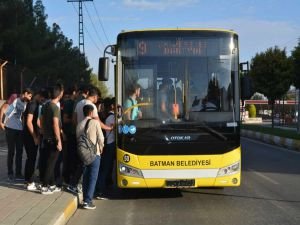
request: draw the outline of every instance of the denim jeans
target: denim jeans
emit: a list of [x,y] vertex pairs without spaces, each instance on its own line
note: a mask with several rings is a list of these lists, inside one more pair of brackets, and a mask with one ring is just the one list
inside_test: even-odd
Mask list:
[[96,184],[99,170],[100,165],[100,161],[101,157],[97,155],[96,158],[91,164],[84,167],[83,178],[83,201],[87,203],[91,203],[93,198]]
[[6,127],[5,130],[7,143],[8,147],[7,164],[8,171],[8,175],[12,175],[14,174],[13,167],[14,156],[16,152],[15,164],[16,170],[15,169],[16,175],[21,175],[22,173],[22,164],[23,144],[23,131],[21,130],[17,130],[9,128]]

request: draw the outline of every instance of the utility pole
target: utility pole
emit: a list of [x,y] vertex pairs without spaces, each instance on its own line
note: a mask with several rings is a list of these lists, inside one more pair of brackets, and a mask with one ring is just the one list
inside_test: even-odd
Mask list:
[[83,18],[82,6],[82,2],[90,1],[94,1],[92,0],[67,0],[67,2],[78,2],[79,4],[79,9],[78,13],[79,17],[79,49],[83,57],[84,55],[85,57],[84,39]]
[[244,120],[245,112],[245,100],[251,97],[253,93],[251,85],[251,81],[249,77],[249,63],[247,60],[246,62],[242,62],[239,64],[240,68],[239,68],[241,75],[240,81],[241,87],[241,93],[242,111],[241,119],[242,121]]
[[[80,76],[82,80],[83,79],[83,75],[81,71],[82,71],[80,66],[85,64],[85,56],[84,39],[84,34],[83,17],[82,6],[82,2],[90,1],[94,1],[92,0],[67,0],[67,2],[78,2],[79,4],[79,9],[78,13],[79,19],[79,53],[80,51],[79,57],[79,61],[78,66],[79,78]],[[83,60],[83,64],[82,62]]]

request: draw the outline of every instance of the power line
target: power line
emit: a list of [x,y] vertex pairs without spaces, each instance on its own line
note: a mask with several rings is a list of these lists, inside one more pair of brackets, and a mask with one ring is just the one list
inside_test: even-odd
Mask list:
[[105,45],[102,40],[95,26],[93,21],[87,8],[85,4],[84,5],[85,9],[91,22],[92,26],[93,27],[96,34],[101,43],[103,48],[105,48]]
[[[300,38],[295,38],[291,39],[281,44],[278,45],[286,48],[289,48],[289,46],[287,46],[291,44],[289,43],[296,41],[294,40],[298,40],[299,43],[300,39]],[[292,48],[291,45],[290,48]],[[293,47],[295,47],[294,45]]]
[[93,6],[95,10],[99,21],[102,29],[105,37],[108,43],[110,43],[110,42],[106,34],[102,21],[100,17],[97,9],[94,2],[93,1]]
[[[95,46],[99,51],[101,53],[102,52],[97,44],[92,37],[87,28],[83,23],[83,27],[84,29],[87,33],[89,37]],[[73,7],[77,14],[78,14],[78,12],[76,8],[72,2]]]
[[79,13],[78,11],[79,19],[79,49],[82,54],[85,55],[84,42],[84,37],[83,26],[84,28],[83,19],[82,6],[82,2],[89,1],[94,1],[92,0],[67,0],[67,2],[71,2],[73,5],[74,8],[74,2],[78,2],[79,4]]

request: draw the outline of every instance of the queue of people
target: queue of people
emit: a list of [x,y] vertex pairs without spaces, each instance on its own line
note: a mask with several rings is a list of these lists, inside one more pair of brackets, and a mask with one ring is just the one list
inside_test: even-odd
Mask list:
[[[34,94],[31,89],[25,89],[17,99],[15,94],[1,107],[0,114],[1,128],[5,131],[8,148],[7,164],[8,180],[11,182],[15,180],[24,180],[26,189],[30,191],[38,191],[42,194],[47,195],[59,192],[64,185],[68,191],[78,194],[83,192],[83,200],[82,207],[86,209],[95,209],[92,199],[107,199],[105,192],[107,185],[112,183],[112,171],[115,155],[114,118],[114,112],[115,98],[105,98],[103,111],[99,113],[98,106],[101,95],[100,91],[95,86],[82,86],[78,90],[70,89],[65,90],[61,84],[57,84],[50,88],[42,89]],[[84,165],[77,153],[77,139],[83,131],[87,121],[89,121],[87,133],[88,137],[93,143],[97,145],[97,158],[89,165]],[[23,146],[27,157],[24,172],[22,170],[22,162]],[[37,168],[39,176],[35,176]]]

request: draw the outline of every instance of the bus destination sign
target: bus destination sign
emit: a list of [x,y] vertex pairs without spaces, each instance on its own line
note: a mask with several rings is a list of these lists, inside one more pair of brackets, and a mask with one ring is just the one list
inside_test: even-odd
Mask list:
[[201,56],[205,55],[207,44],[205,40],[195,39],[191,39],[177,38],[174,40],[139,40],[137,43],[137,55],[140,56]]

